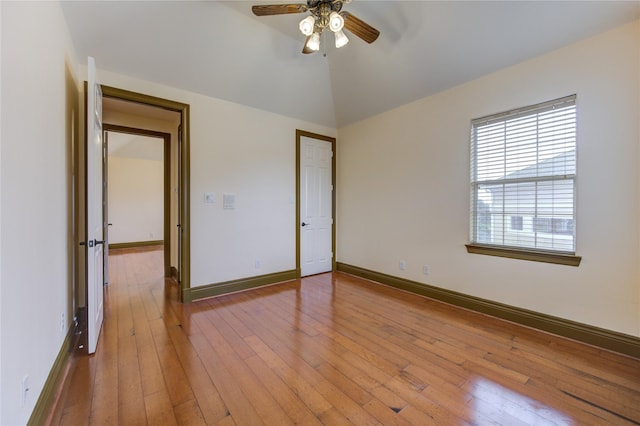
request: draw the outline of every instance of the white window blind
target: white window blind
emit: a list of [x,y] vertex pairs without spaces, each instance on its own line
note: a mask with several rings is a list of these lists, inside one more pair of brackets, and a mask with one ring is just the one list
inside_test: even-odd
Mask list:
[[502,247],[570,253],[575,253],[575,228],[576,132],[576,95],[473,120],[471,124],[471,192],[470,237],[471,243]]

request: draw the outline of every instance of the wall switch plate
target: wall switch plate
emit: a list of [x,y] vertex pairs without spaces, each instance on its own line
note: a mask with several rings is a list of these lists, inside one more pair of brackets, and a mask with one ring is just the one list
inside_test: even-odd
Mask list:
[[216,194],[213,192],[208,192],[204,193],[204,203],[207,204],[215,204],[215,202]]

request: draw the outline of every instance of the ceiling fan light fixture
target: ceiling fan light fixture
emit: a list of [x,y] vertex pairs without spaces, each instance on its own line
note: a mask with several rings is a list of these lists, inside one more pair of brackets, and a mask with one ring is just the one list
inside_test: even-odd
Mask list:
[[349,41],[348,37],[345,34],[342,30],[341,30],[334,32],[335,36],[335,46],[336,48],[340,48],[346,45]]
[[336,32],[341,31],[344,26],[344,18],[338,13],[334,11],[329,15],[329,29],[334,32]]
[[350,41],[342,30],[346,28],[350,34],[355,36],[370,44],[378,38],[381,32],[349,12],[343,10],[343,6],[352,0],[306,0],[306,3],[295,3],[261,4],[252,6],[251,10],[257,16],[285,15],[290,14],[305,14],[299,23],[299,30],[306,38],[302,52],[304,54],[310,54],[320,50],[321,36],[325,33],[325,29],[334,33],[336,48],[344,47]]
[[315,32],[309,36],[305,47],[310,50],[315,52],[319,50],[320,46],[320,34],[317,32]]
[[315,24],[315,20],[314,16],[310,15],[300,21],[299,26],[300,31],[303,35],[308,36],[312,35],[314,30]]

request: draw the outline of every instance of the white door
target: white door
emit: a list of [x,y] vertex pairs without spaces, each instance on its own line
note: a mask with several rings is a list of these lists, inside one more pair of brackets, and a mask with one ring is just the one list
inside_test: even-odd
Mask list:
[[327,141],[300,136],[300,217],[301,221],[300,248],[301,276],[305,276],[327,272],[332,270],[332,227],[333,223],[332,186],[332,144]]
[[88,61],[87,127],[86,155],[87,189],[87,258],[87,301],[88,323],[88,354],[95,353],[103,319],[103,282],[104,261],[103,252],[104,241],[103,234],[103,142],[102,121],[102,93],[101,88],[96,78],[95,60],[89,56]]

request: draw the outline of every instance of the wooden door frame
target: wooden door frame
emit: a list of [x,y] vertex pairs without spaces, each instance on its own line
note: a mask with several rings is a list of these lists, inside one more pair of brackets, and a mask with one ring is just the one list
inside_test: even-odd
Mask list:
[[180,168],[180,174],[178,178],[180,190],[180,196],[178,200],[178,223],[180,227],[179,237],[180,243],[180,252],[179,257],[181,264],[176,266],[179,268],[180,285],[179,298],[182,303],[184,296],[190,289],[190,108],[189,104],[179,102],[112,87],[102,85],[103,97],[132,102],[177,112],[180,114],[180,123],[183,133],[178,137],[180,141],[175,141],[178,145]]
[[332,159],[332,184],[333,190],[331,195],[332,203],[332,218],[333,220],[331,232],[332,244],[332,271],[336,271],[336,193],[337,189],[336,184],[336,138],[318,134],[302,130],[296,128],[296,219],[295,223],[296,229],[296,277],[301,279],[301,264],[300,241],[301,224],[300,215],[300,170],[301,136],[324,141],[331,143]]
[[155,131],[132,127],[108,124],[104,123],[102,129],[106,132],[112,132],[163,139],[163,151],[164,155],[163,168],[163,230],[164,236],[163,240],[164,250],[164,273],[166,277],[171,276],[171,261],[170,257],[171,253],[171,216],[170,218],[171,206],[171,134],[169,133]]

